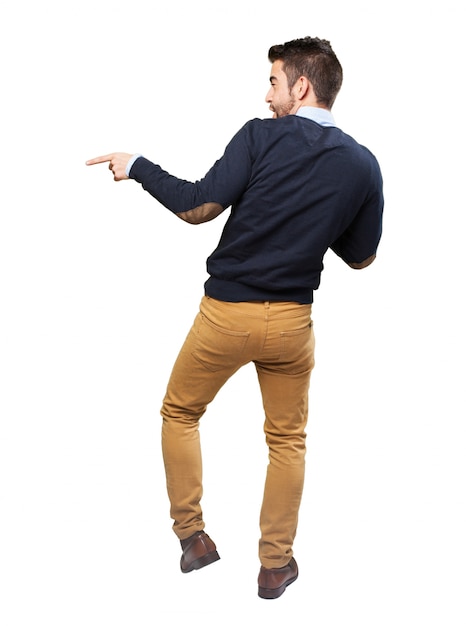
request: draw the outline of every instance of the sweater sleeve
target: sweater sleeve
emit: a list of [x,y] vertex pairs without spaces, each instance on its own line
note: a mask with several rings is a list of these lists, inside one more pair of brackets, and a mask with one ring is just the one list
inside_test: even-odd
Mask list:
[[247,124],[232,138],[223,155],[212,167],[202,179],[194,183],[175,177],[144,157],[139,157],[134,163],[130,172],[130,177],[140,183],[142,187],[164,206],[180,218],[192,224],[199,224],[215,218],[224,210],[236,202],[244,192],[250,180],[252,160],[248,146],[247,135]]
[[348,264],[358,264],[375,255],[381,238],[384,201],[382,186],[382,179],[378,165],[375,163],[372,180],[371,191],[347,228],[329,247]]

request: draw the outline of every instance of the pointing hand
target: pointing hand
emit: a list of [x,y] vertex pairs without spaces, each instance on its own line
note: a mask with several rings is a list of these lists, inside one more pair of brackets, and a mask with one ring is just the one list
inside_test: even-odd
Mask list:
[[113,173],[115,182],[130,178],[126,174],[126,166],[133,155],[131,154],[120,152],[113,153],[97,157],[86,161],[86,165],[91,165],[108,162],[109,164],[109,168]]

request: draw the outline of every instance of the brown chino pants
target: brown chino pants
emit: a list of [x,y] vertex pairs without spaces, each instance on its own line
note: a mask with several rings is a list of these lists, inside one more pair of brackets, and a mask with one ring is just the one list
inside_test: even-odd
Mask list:
[[269,451],[269,459],[260,518],[259,558],[262,565],[268,568],[285,566],[292,557],[304,480],[305,444],[310,374],[314,364],[314,337],[311,319],[311,306],[288,302],[223,302],[203,296],[198,314],[174,365],[162,407],[162,444],[173,529],[180,540],[204,528],[201,505],[202,489],[202,467],[199,431],[199,420],[224,383],[243,365],[254,362],[258,376],[265,414],[264,430]]

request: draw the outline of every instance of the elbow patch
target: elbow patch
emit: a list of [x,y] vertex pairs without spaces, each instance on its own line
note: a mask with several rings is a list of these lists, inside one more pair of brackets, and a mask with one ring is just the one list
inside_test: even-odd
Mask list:
[[184,212],[176,213],[177,217],[191,224],[200,224],[211,220],[215,218],[224,210],[223,206],[215,202],[208,202]]
[[375,253],[369,257],[363,261],[359,263],[352,262],[348,262],[348,265],[353,269],[363,269],[370,265],[375,259],[376,257]]

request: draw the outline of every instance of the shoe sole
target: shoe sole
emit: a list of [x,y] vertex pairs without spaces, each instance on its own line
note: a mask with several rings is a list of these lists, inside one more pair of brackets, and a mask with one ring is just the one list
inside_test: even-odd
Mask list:
[[288,580],[282,585],[278,588],[272,589],[260,587],[258,589],[258,594],[260,598],[267,599],[275,599],[281,596],[285,591],[288,586],[297,580],[298,576],[298,575]]
[[188,573],[194,570],[198,570],[220,559],[220,557],[217,551],[212,551],[199,558],[195,560],[186,568],[181,567],[181,571],[184,573]]

